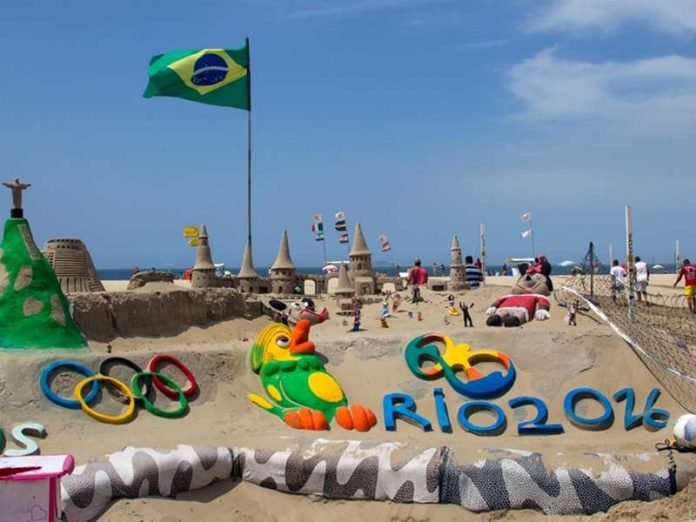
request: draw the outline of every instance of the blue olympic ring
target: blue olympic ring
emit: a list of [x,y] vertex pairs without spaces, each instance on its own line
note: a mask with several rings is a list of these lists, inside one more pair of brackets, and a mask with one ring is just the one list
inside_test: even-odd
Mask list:
[[[42,391],[47,398],[54,403],[60,406],[71,409],[82,409],[79,401],[62,397],[54,393],[51,389],[48,382],[51,374],[59,368],[67,368],[85,376],[90,377],[95,375],[91,369],[80,363],[67,360],[56,360],[43,368],[40,378],[40,386]],[[99,384],[97,380],[93,380],[92,384],[89,392],[85,398],[87,405],[95,400],[99,392]]]

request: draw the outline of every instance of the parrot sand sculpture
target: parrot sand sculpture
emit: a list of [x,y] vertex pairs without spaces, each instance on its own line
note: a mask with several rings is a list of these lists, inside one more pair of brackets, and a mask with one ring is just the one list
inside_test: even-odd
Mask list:
[[310,430],[328,430],[330,422],[335,418],[340,426],[348,430],[367,431],[376,425],[376,417],[370,408],[359,405],[348,406],[348,400],[340,385],[325,368],[323,360],[315,353],[315,344],[308,339],[312,321],[302,317],[291,330],[289,326],[278,323],[269,325],[262,330],[255,340],[250,353],[251,369],[260,376],[262,385],[270,401],[254,393],[247,395],[250,401],[270,413],[279,417],[292,428]]

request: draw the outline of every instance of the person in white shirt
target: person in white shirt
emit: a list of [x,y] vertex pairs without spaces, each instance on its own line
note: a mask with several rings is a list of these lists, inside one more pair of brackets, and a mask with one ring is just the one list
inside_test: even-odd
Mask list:
[[649,271],[647,263],[641,260],[640,256],[636,256],[635,261],[636,279],[635,290],[637,294],[637,299],[640,303],[644,296],[647,305],[649,305],[647,294],[647,287],[649,283]]
[[613,265],[610,271],[612,278],[612,298],[615,303],[617,294],[618,293],[622,293],[624,289],[624,277],[626,276],[626,272],[624,268],[620,266],[618,260],[614,260]]

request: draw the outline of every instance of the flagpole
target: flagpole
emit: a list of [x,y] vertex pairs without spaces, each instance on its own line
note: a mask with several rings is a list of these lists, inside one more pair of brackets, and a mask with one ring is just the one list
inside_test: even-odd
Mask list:
[[535,235],[533,225],[533,218],[530,217],[530,222],[531,238],[531,242],[533,253],[533,258],[536,258],[535,247]]
[[246,36],[246,44],[248,56],[247,70],[248,78],[248,144],[247,167],[247,223],[248,241],[250,252],[252,251],[252,227],[251,223],[252,217],[252,129],[251,106],[251,72],[250,45],[249,38]]

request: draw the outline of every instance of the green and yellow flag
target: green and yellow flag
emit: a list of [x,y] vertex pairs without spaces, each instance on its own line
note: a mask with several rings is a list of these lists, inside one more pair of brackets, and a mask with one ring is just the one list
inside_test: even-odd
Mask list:
[[176,97],[207,104],[250,110],[250,91],[249,50],[248,43],[241,49],[209,49],[174,51],[152,57],[148,68],[149,82],[144,94],[145,98],[160,96]]

